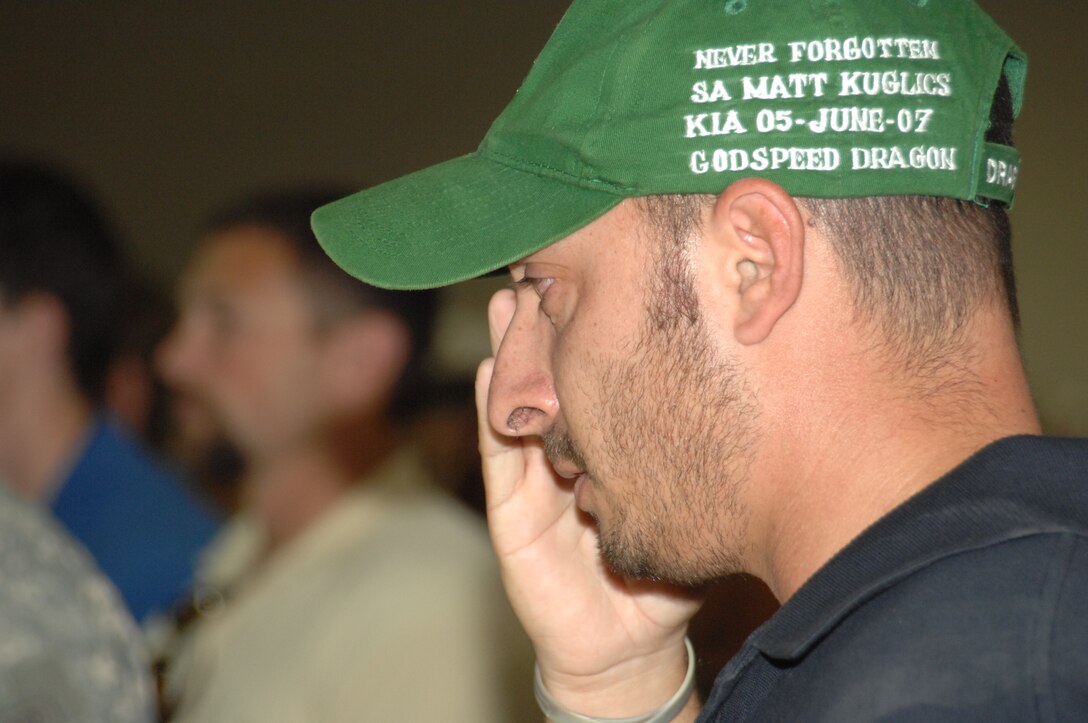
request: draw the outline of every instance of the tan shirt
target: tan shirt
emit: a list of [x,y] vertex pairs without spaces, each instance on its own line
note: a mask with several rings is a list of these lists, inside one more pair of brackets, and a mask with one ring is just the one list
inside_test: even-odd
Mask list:
[[433,721],[477,723],[538,719],[531,697],[531,651],[507,604],[485,530],[475,514],[423,483],[427,476],[415,455],[403,451],[304,533],[255,570],[246,570],[259,549],[260,533],[250,519],[235,520],[212,550],[208,568],[213,578],[240,577],[219,614],[203,618],[188,637],[167,680],[167,693],[180,701],[176,720],[186,723],[335,723],[339,721]]

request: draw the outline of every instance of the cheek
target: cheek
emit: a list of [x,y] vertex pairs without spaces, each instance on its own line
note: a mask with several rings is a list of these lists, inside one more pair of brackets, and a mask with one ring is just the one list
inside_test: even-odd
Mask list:
[[209,385],[221,392],[229,392],[233,390],[244,389],[254,385],[265,375],[265,368],[269,366],[269,357],[262,364],[262,355],[243,343],[227,343],[217,347],[210,356],[209,371]]
[[230,431],[246,440],[248,444],[264,447],[287,444],[299,436],[299,431],[309,428],[314,424],[315,412],[322,404],[314,377],[301,373],[301,369],[283,358],[271,361],[265,358],[252,365],[237,367],[238,374],[221,376],[215,395],[215,405]]
[[209,358],[208,372],[205,386],[213,404],[233,420],[252,419],[259,421],[263,417],[279,414],[277,398],[290,380],[283,379],[283,366],[285,358],[280,350],[241,339],[218,344]]
[[551,357],[551,363],[559,406],[575,438],[595,434],[594,429],[601,426],[607,410],[617,398],[630,395],[630,390],[615,388],[616,369],[628,367],[633,356],[639,353],[641,335],[640,331],[645,315],[641,294],[636,287],[625,288],[614,284],[603,285],[587,288],[578,301],[577,313],[571,314],[567,323],[557,331]]
[[599,292],[583,300],[579,313],[557,333],[552,356],[552,363],[558,381],[561,376],[568,375],[577,379],[588,365],[604,367],[630,360],[631,356],[639,351],[644,311],[637,300],[609,299],[605,293]]
[[595,445],[593,440],[601,423],[602,415],[611,398],[623,390],[609,389],[608,368],[613,365],[611,339],[580,333],[572,329],[557,342],[552,357],[552,367],[556,397],[567,430],[575,442],[588,457],[599,457],[599,452],[592,449]]
[[586,351],[583,343],[576,335],[562,334],[556,341],[550,355],[550,367],[556,395],[559,401],[561,411],[569,413],[568,407],[574,403],[574,391],[579,389],[583,393],[593,385],[587,377],[586,360]]

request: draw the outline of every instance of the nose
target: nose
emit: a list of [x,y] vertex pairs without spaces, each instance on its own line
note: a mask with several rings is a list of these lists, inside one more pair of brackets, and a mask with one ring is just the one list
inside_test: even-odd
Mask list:
[[203,344],[200,338],[201,334],[195,329],[191,320],[182,315],[156,349],[154,362],[157,371],[168,386],[179,388],[191,387],[198,379],[205,355],[202,350]]
[[489,305],[489,323],[495,360],[488,396],[488,420],[497,432],[510,436],[539,436],[552,425],[560,410],[550,366],[551,349],[554,333],[550,323],[530,305],[518,306],[514,292],[502,289],[493,296]]

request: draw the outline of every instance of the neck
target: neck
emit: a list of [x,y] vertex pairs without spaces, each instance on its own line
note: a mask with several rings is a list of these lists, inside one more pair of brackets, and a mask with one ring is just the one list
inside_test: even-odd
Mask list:
[[372,422],[335,425],[318,439],[252,460],[243,491],[244,505],[255,512],[268,532],[268,552],[272,552],[298,537],[341,500],[346,492],[359,484],[381,464],[396,446],[396,437],[389,425]]
[[[828,378],[805,384],[804,400],[790,399],[789,406],[805,410],[790,417],[791,423],[771,434],[781,442],[764,466],[775,470],[766,475],[772,481],[760,502],[774,524],[762,526],[763,537],[755,545],[762,555],[752,564],[782,602],[789,597],[817,570],[867,527],[995,440],[1017,434],[1041,433],[1011,328],[999,318],[976,320],[970,359],[970,375],[933,384],[933,378],[911,381],[902,374],[889,374],[887,369],[856,369],[844,376],[842,367],[823,369]],[[928,382],[927,393],[919,393],[922,384]]]

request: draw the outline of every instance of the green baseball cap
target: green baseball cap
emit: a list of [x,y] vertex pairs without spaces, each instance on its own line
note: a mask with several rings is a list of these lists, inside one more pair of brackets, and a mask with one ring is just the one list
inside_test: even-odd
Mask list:
[[929,195],[1011,204],[1021,162],[1015,148],[986,140],[994,99],[1002,77],[1007,81],[1014,118],[1021,111],[1027,56],[972,0],[577,0],[565,15],[511,103],[495,121],[477,151],[360,192],[318,209],[312,216],[315,234],[331,258],[353,275],[376,286],[407,289],[441,286],[497,270],[569,235],[629,197],[678,193],[717,193],[739,178],[756,176],[775,181],[793,195],[830,198],[887,195]]

